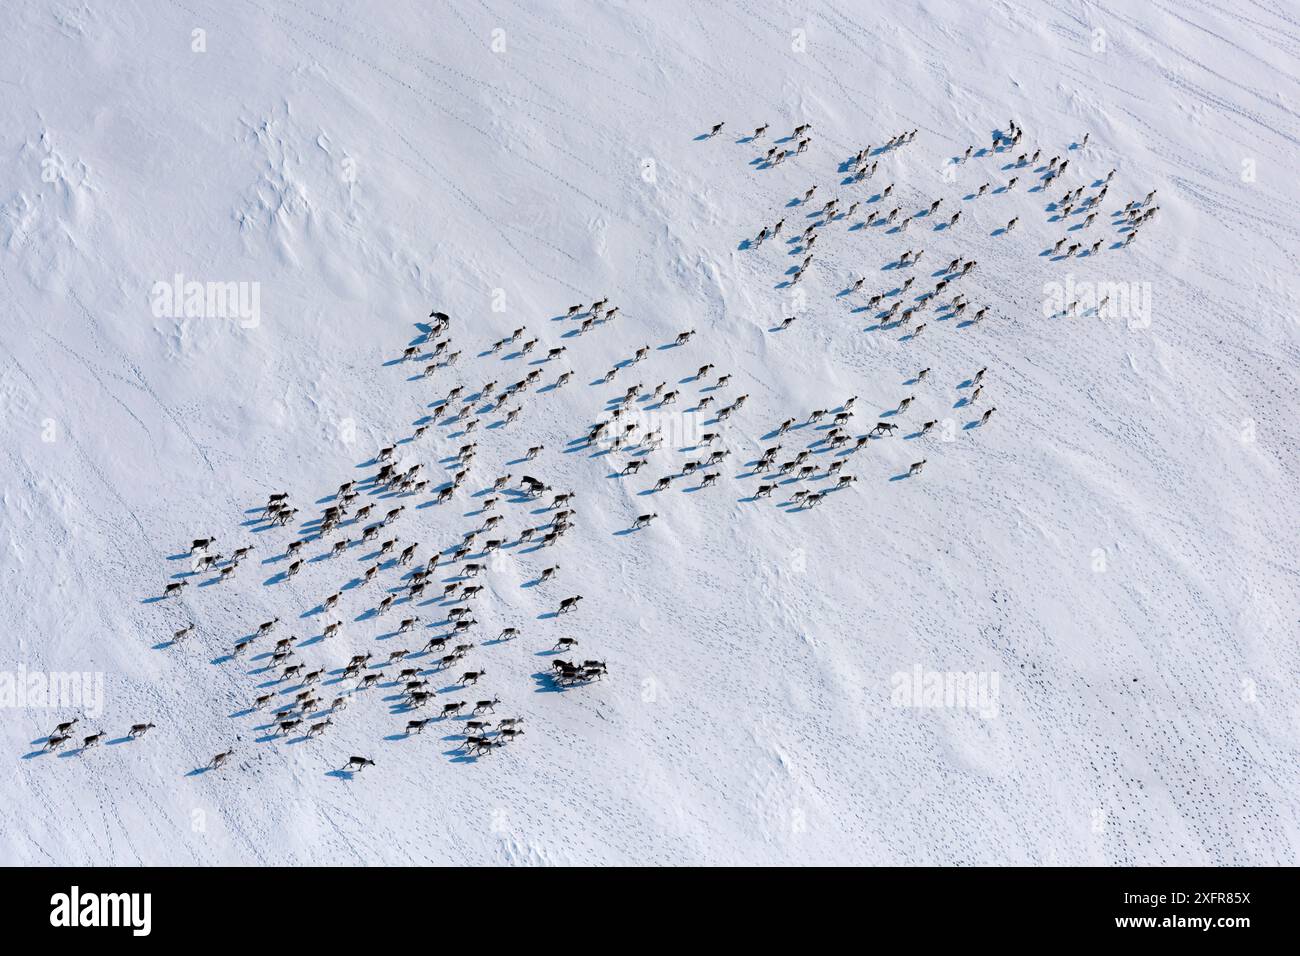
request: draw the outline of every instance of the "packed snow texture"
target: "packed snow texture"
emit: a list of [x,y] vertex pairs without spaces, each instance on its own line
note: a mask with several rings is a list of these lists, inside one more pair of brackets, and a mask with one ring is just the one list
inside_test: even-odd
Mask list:
[[[1300,11],[1290,2],[684,3],[37,0],[1,5],[0,361],[6,673],[103,674],[103,714],[84,716],[63,752],[41,753],[46,734],[78,709],[9,702],[1,728],[11,770],[0,778],[0,856],[6,864],[996,864],[1296,864],[1300,783],[1297,310]],[[358,499],[406,511],[385,530],[427,557],[482,523],[480,490],[505,472],[575,492],[576,528],[548,549],[512,543],[550,501],[502,496],[504,546],[477,580],[475,650],[432,680],[441,702],[501,697],[496,716],[524,716],[527,734],[488,756],[465,755],[461,720],[436,721],[412,737],[389,684],[358,692],[320,738],[269,737],[270,711],[246,713],[261,692],[293,698],[292,680],[267,688],[269,643],[296,634],[302,663],[327,669],[323,699],[350,691],[336,672],[353,654],[412,648],[447,630],[436,594],[457,571],[439,567],[424,598],[376,618],[370,609],[410,571],[387,563],[374,583],[356,586],[374,545],[317,561],[351,526],[305,546],[303,572],[286,582],[283,552],[341,482],[373,476],[377,449],[409,436],[453,386],[515,381],[541,369],[512,424],[487,411],[476,434],[441,422],[396,452],[403,468],[422,462],[429,491]],[[851,455],[816,447],[808,461],[859,479],[810,509],[788,505],[793,490],[827,490],[834,479],[797,480],[756,501],[752,461],[780,440],[782,461],[826,434],[806,416],[852,397],[854,439],[882,420],[901,426]],[[633,383],[681,390],[676,406],[630,405],[666,436],[638,476],[615,476],[632,454],[576,443]],[[921,307],[910,328],[880,323],[865,301],[914,275],[916,296],[958,255],[980,264],[946,291],[990,312],[979,324]],[[158,315],[156,286],[176,278],[257,290],[255,318]],[[899,705],[899,673],[995,675],[995,710]],[[1066,281],[1122,284],[1135,291],[1125,315],[1055,314],[1043,305]],[[256,545],[230,581],[199,573],[180,597],[158,600],[164,585],[188,576],[190,539],[212,535],[218,552]],[[449,313],[458,363],[420,378],[426,360],[398,361],[433,308]],[[558,637],[577,637],[573,658],[606,660],[607,678],[561,690],[549,678]],[[706,430],[731,451],[713,488],[688,475],[656,495],[647,490],[705,453],[692,447]],[[823,224],[804,280],[787,285],[805,253],[793,240],[833,196],[857,212]],[[1154,189],[1160,210],[1126,249],[1115,212]],[[1092,226],[1053,205],[1073,187],[1091,194],[1117,169]],[[445,505],[432,500],[466,442],[480,445],[465,486]],[[607,296],[620,314],[580,335],[567,307]],[[269,528],[251,512],[278,491],[303,510],[290,526]],[[809,148],[773,168],[761,157],[798,124],[811,123]],[[238,662],[225,659],[233,644],[276,615],[284,621]],[[913,213],[944,203],[908,227],[859,225],[871,211]],[[854,184],[845,162],[870,143],[877,173]],[[733,379],[714,394],[688,379],[706,362]],[[538,350],[485,352],[521,325]],[[1050,250],[1065,235],[1101,251],[1065,259]],[[1019,147],[990,151],[1012,119],[1025,131]],[[1065,175],[1040,189],[1046,159],[1070,159]],[[756,246],[757,231],[785,217],[782,235]],[[712,414],[744,393],[749,401],[725,422]],[[377,762],[355,775],[339,771],[352,754]],[[487,671],[476,686],[450,687],[466,669]],[[559,599],[577,593],[579,610],[554,618]],[[648,358],[599,381],[643,345]],[[638,514],[659,513],[650,528],[625,534]],[[424,617],[414,634],[392,634],[411,613]],[[896,265],[907,248],[926,250],[917,267]],[[978,404],[965,382],[988,367]],[[224,769],[199,770],[233,746]],[[102,729],[105,746],[72,746]],[[312,612],[341,588],[334,612]]]

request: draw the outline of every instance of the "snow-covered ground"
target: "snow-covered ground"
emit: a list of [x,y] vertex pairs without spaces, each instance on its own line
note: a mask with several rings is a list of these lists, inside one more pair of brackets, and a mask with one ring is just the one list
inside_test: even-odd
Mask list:
[[[0,5],[0,389],[3,648],[0,861],[19,864],[404,863],[832,863],[1293,864],[1297,861],[1300,446],[1297,309],[1300,10],[1285,2],[586,3],[35,0]],[[276,638],[297,635],[306,668],[326,667],[325,703],[356,686],[336,673],[353,654],[413,648],[447,631],[441,567],[423,598],[375,618],[372,607],[410,571],[387,564],[372,584],[355,584],[377,550],[369,543],[318,561],[352,526],[306,544],[301,574],[286,582],[283,551],[343,481],[373,476],[376,450],[410,435],[454,385],[509,384],[541,370],[512,425],[488,411],[474,436],[441,422],[397,449],[403,467],[422,463],[431,489],[398,499],[366,493],[421,562],[482,524],[480,491],[506,472],[575,492],[576,527],[549,549],[513,542],[549,502],[502,497],[501,552],[486,559],[469,655],[431,680],[441,702],[501,697],[495,717],[524,716],[527,734],[489,756],[465,756],[461,720],[436,721],[414,737],[388,683],[357,693],[321,737],[268,739],[269,711],[246,713],[272,676],[262,656]],[[825,435],[830,419],[771,437],[780,422],[852,397],[854,438],[883,419],[901,427],[851,455],[814,447],[818,475],[756,500],[755,454],[781,441],[781,462]],[[681,391],[676,405],[634,400],[627,419],[664,430],[664,447],[643,456],[575,443],[634,382]],[[943,294],[969,297],[965,317],[921,306],[910,326],[881,325],[866,299],[916,277],[903,299],[929,291],[956,256],[980,262]],[[157,287],[181,282],[236,283],[250,308],[241,315],[175,317]],[[427,359],[397,363],[432,307],[449,313],[457,364],[419,379]],[[219,552],[256,545],[229,581],[200,573],[180,598],[156,599],[189,572],[189,540],[211,534]],[[902,706],[915,674],[973,674],[981,706]],[[44,706],[14,685],[77,673],[102,677],[102,706]],[[558,637],[579,639],[573,658],[606,660],[609,677],[561,691],[547,677]],[[656,480],[705,455],[692,447],[709,430],[732,452],[709,489],[694,474],[650,495]],[[792,240],[833,196],[858,210],[823,225],[803,282],[787,286],[804,253]],[[1126,249],[1115,212],[1155,188],[1160,211]],[[432,503],[460,445],[477,440],[478,454],[452,502]],[[249,513],[278,491],[303,510],[291,527],[269,529]],[[1092,196],[1116,169],[1092,226],[1054,205],[1070,188]],[[833,460],[859,480],[810,509],[787,505],[793,490],[827,490]],[[849,184],[848,158],[915,128],[912,143],[874,155],[875,176]],[[800,123],[813,123],[808,150],[772,168],[757,161]],[[567,307],[607,296],[620,314],[580,336]],[[1123,283],[1122,315],[1090,310],[1095,283]],[[275,615],[283,622],[239,661],[223,659],[234,644]],[[908,227],[860,225],[871,211],[911,213],[944,203]],[[63,752],[40,754],[46,734],[88,710]],[[1085,301],[1077,316],[1049,315],[1056,284]],[[521,325],[537,351],[484,353]],[[688,380],[706,362],[732,379],[713,393]],[[1065,235],[1101,251],[1064,259],[1049,251]],[[1012,119],[1025,131],[1017,148],[988,150]],[[649,357],[603,384],[604,373],[644,345]],[[1039,189],[1047,158],[1069,158],[1064,176]],[[359,774],[339,772],[352,754],[377,761]],[[712,414],[744,393],[749,400],[725,422]],[[614,476],[632,456],[649,460],[636,477]],[[79,738],[103,730],[107,745],[78,752]],[[561,597],[579,594],[577,612],[551,617]],[[920,266],[895,265],[906,248],[926,250]],[[745,242],[784,216],[777,240]],[[158,725],[139,741],[120,740],[138,722]],[[169,647],[170,634],[191,621],[196,635]],[[978,403],[967,380],[988,367]],[[197,772],[233,746],[224,769]],[[414,612],[416,634],[392,634]]]

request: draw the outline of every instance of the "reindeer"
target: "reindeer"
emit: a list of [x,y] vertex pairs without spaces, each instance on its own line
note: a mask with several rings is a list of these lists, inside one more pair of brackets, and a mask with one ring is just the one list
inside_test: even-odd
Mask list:
[[305,665],[300,663],[287,666],[283,668],[281,676],[278,680],[288,680],[296,677],[304,671]]
[[[638,516],[635,520],[633,526],[634,531],[648,527],[652,521],[658,517],[658,513],[650,513]],[[562,607],[561,613],[564,612]]]
[[220,562],[223,556],[220,552],[215,554],[208,554],[201,557],[193,567],[196,573],[201,573],[211,569]]
[[130,728],[128,736],[133,739],[145,735],[149,730],[154,729],[156,725],[152,723],[145,723],[143,724],[135,724]]
[[926,462],[925,458],[923,460],[913,463],[910,467],[908,473],[908,477],[919,475],[922,471]]
[[362,770],[366,767],[375,765],[375,761],[363,756],[352,756],[343,769],[346,772],[358,772]]
[[164,597],[171,597],[179,595],[189,584],[188,579],[167,584],[164,590]]
[[485,752],[491,753],[492,743],[490,739],[484,736],[472,736],[467,736],[462,748],[468,755],[473,755]]
[[79,723],[81,718],[78,716],[68,721],[57,724],[54,733],[49,736],[65,735],[69,733],[73,727]]
[[412,709],[422,709],[437,695],[432,691],[421,690],[421,687],[425,686],[425,682],[409,682],[402,697]]
[[208,770],[219,770],[229,759],[234,754],[235,750],[233,748],[225,752],[219,753],[215,755],[207,766]]

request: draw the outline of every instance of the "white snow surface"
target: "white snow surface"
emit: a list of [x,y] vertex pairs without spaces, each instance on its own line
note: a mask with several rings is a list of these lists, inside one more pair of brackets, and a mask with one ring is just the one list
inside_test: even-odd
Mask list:
[[[39,755],[45,735],[78,708],[9,704],[1,722],[0,859],[9,864],[1295,864],[1300,846],[1297,549],[1300,484],[1297,295],[1300,9],[1288,1],[670,3],[35,0],[0,5],[0,348],[2,671],[103,674],[103,710],[76,733],[106,732],[107,746]],[[302,573],[285,583],[283,550],[341,482],[372,476],[375,451],[410,434],[451,387],[512,382],[541,369],[513,425],[486,411],[474,436],[442,423],[397,452],[441,485],[461,444],[480,443],[469,478],[451,502],[362,496],[406,511],[386,530],[428,557],[482,523],[480,490],[507,471],[576,492],[577,527],[549,549],[513,544],[487,560],[470,655],[432,680],[440,702],[501,697],[496,716],[524,716],[527,733],[495,754],[468,759],[456,719],[409,737],[391,685],[356,693],[323,736],[267,738],[268,712],[245,713],[271,676],[258,654],[291,633],[308,668],[326,667],[325,700],[354,687],[335,673],[353,654],[418,646],[448,629],[433,594],[374,618],[369,609],[410,570],[386,564],[374,584],[347,587],[372,560],[372,544],[314,561],[351,527],[306,545]],[[830,487],[820,476],[753,502],[755,453],[781,440],[783,461],[825,434],[812,424],[769,438],[779,423],[855,396],[854,437],[913,394],[898,431],[842,459],[857,483],[807,510],[786,505],[792,490]],[[667,440],[637,477],[611,477],[633,455],[575,444],[632,382],[682,391],[660,417]],[[980,263],[950,287],[990,313],[979,325],[925,311],[926,333],[879,326],[864,301],[914,274],[916,295],[957,255]],[[189,281],[257,283],[260,321],[155,315],[150,291],[179,274]],[[998,675],[997,712],[894,706],[894,674],[922,670]],[[1044,315],[1045,284],[1069,278],[1149,289],[1151,321]],[[257,546],[230,580],[159,601],[163,585],[189,572],[189,539],[211,535],[218,551]],[[396,362],[432,308],[448,312],[457,365],[417,378],[426,361]],[[713,429],[732,452],[711,489],[689,476],[652,495],[655,480],[702,456],[691,437]],[[578,638],[573,657],[607,660],[607,679],[559,691],[546,678],[558,636]],[[798,299],[784,284],[803,253],[788,243],[832,196],[860,210],[824,225]],[[1117,170],[1095,224],[1069,233],[1048,204]],[[1154,188],[1161,211],[1124,250],[1113,213]],[[914,142],[879,154],[872,179],[847,186],[841,163],[914,127]],[[919,211],[941,196],[943,207],[901,232],[854,226],[871,210]],[[754,162],[798,123],[812,123],[810,148],[773,169]],[[503,538],[546,522],[547,502],[505,497]],[[1035,167],[1005,168],[1034,147],[1071,160],[1065,175],[1040,192]],[[710,412],[692,412],[702,386],[687,379],[707,361],[733,376]],[[267,529],[248,512],[283,490],[302,511],[293,526]],[[567,307],[606,296],[621,314],[579,337]],[[1098,255],[1057,259],[1048,250],[1062,235],[1106,240]],[[222,660],[233,644],[276,615],[284,622],[240,661]],[[482,354],[525,324],[536,352]],[[1025,130],[1019,148],[987,151],[1011,118]],[[743,242],[784,215],[783,235],[754,248]],[[925,247],[919,267],[892,268],[903,249]],[[743,393],[749,401],[725,423],[711,413]],[[338,772],[352,754],[377,761],[359,774]],[[595,383],[644,344],[647,359]],[[962,384],[988,366],[979,404]],[[141,740],[119,742],[135,722],[157,723]],[[451,687],[465,669],[486,670],[478,685]],[[415,634],[392,634],[411,612],[424,617]],[[565,368],[575,375],[563,390],[539,391]],[[192,620],[195,637],[167,647],[170,634]],[[344,621],[341,635],[316,641],[325,620]],[[233,745],[230,765],[195,772]],[[334,612],[311,613],[342,587]],[[573,593],[580,610],[550,616]]]

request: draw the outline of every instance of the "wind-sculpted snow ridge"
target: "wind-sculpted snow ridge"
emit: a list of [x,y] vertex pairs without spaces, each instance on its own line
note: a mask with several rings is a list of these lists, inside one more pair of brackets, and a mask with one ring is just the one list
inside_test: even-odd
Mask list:
[[877,11],[824,2],[799,11],[766,4],[217,4],[7,5],[0,256],[5,606],[12,616],[0,687],[11,772],[0,790],[0,858],[15,864],[409,863],[510,864],[1292,864],[1297,852],[1297,426],[1295,261],[1298,27],[1275,7],[904,4]]

